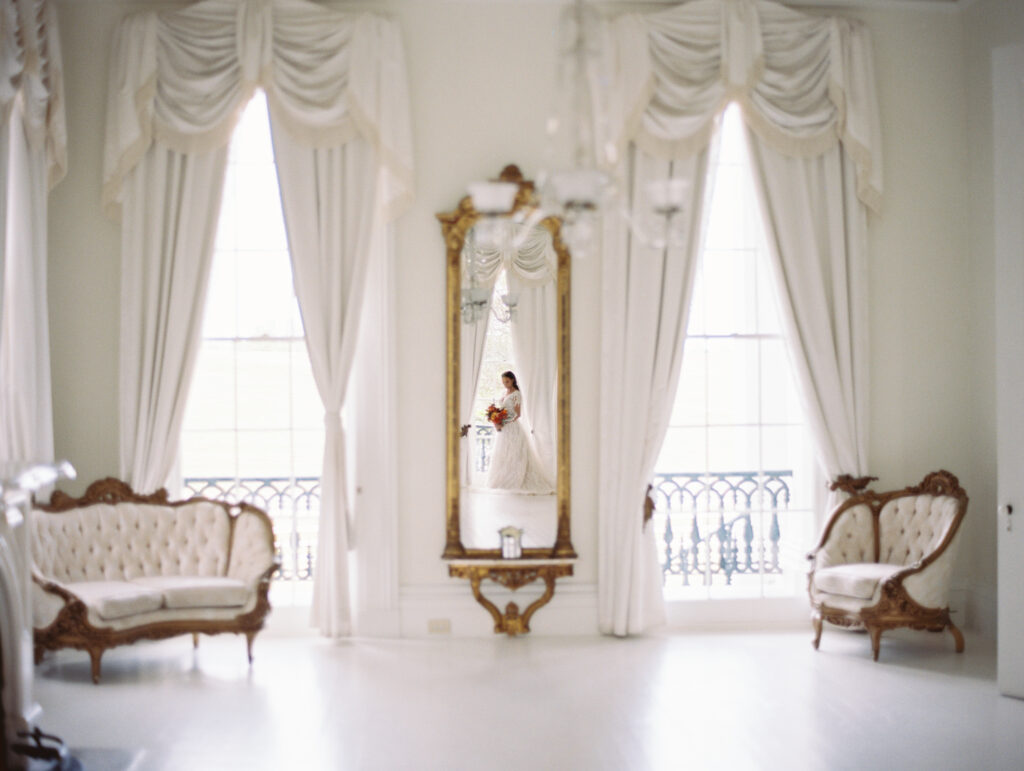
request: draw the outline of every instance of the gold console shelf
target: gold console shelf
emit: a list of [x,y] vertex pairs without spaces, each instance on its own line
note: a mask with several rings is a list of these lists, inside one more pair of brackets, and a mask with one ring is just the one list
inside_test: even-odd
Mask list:
[[[504,632],[511,636],[530,633],[529,622],[534,613],[549,602],[554,596],[556,578],[571,576],[573,572],[572,562],[564,561],[519,559],[515,560],[454,560],[448,563],[450,577],[469,579],[474,599],[490,613],[494,621],[495,634]],[[512,591],[539,580],[543,580],[546,586],[544,593],[521,613],[517,604],[513,601],[507,604],[504,613],[492,602],[482,595],[481,584],[484,579],[489,579]]]

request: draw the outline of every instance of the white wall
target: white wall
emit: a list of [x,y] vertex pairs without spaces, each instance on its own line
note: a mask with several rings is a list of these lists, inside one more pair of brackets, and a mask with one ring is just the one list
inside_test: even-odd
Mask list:
[[[990,297],[991,249],[976,255],[969,248],[969,212],[974,194],[962,184],[968,177],[965,50],[962,12],[902,7],[895,10],[863,9],[850,12],[868,22],[874,33],[884,134],[886,189],[883,213],[870,221],[872,305],[871,467],[885,485],[907,485],[939,466],[957,472],[972,498],[968,543],[958,580],[973,605],[991,586],[994,543],[980,512],[993,507],[992,323],[985,304]],[[400,467],[396,475],[400,512],[399,558],[405,634],[423,634],[427,617],[452,617],[456,633],[487,633],[489,618],[472,603],[467,587],[452,583],[439,556],[444,542],[444,251],[434,213],[455,207],[467,181],[493,175],[506,163],[517,162],[528,176],[536,172],[543,153],[542,119],[552,98],[553,33],[558,7],[551,2],[450,2],[397,0],[373,4],[400,20],[408,55],[418,199],[397,230],[398,348],[398,398],[415,417],[400,424]],[[79,467],[81,483],[117,471],[118,237],[116,227],[100,216],[99,195],[107,46],[117,20],[130,2],[58,0],[66,72],[70,170],[51,202],[51,325],[53,343],[56,450]],[[575,577],[534,620],[535,631],[592,631],[596,571],[595,481],[597,466],[598,286],[587,262],[577,262],[573,282],[573,536],[580,557]]]
[[992,52],[996,47],[1024,43],[1024,3],[995,0],[978,0],[967,5],[964,16],[967,92],[965,102],[967,116],[970,205],[969,253],[974,273],[971,288],[972,334],[975,344],[970,362],[975,375],[972,387],[978,407],[978,431],[984,438],[978,449],[984,453],[984,495],[972,499],[972,517],[977,523],[971,558],[975,566],[976,593],[986,614],[978,620],[980,626],[995,634],[996,543],[995,372],[995,327],[993,302],[995,289],[995,235],[994,210],[993,105]]

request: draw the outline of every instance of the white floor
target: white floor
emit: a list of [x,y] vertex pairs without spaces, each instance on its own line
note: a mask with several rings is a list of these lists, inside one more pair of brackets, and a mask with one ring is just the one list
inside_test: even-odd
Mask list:
[[957,656],[950,637],[910,632],[884,636],[880,663],[872,663],[866,636],[826,628],[819,653],[810,648],[810,633],[666,634],[641,638],[530,638],[327,641],[315,638],[257,637],[253,670],[246,667],[243,640],[233,637],[205,638],[194,655],[189,637],[114,650],[104,656],[102,684],[91,685],[87,655],[69,650],[50,658],[37,669],[36,694],[45,711],[40,724],[80,751],[90,771],[125,769],[483,769],[1024,769],[1024,702],[998,696],[993,646],[969,636],[966,653]]

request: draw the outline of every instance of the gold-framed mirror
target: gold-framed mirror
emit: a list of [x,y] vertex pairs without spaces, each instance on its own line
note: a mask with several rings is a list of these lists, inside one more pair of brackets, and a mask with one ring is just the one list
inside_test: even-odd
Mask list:
[[447,254],[446,538],[443,559],[510,557],[507,538],[514,537],[517,548],[510,553],[521,558],[575,558],[570,529],[570,253],[562,239],[560,218],[542,215],[533,183],[524,179],[516,165],[504,167],[498,181],[515,185],[515,201],[507,212],[486,217],[475,208],[471,196],[464,197],[454,211],[438,214]]

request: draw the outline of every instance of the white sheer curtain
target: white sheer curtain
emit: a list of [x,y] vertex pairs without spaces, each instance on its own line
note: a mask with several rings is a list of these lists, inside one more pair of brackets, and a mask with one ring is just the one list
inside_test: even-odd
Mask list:
[[21,106],[16,104],[9,139],[7,220],[11,227],[6,230],[5,245],[6,258],[1,283],[5,297],[0,313],[0,459],[25,461],[52,460],[54,456],[47,294],[47,214],[46,157],[41,148],[33,148],[26,132]]
[[329,637],[351,634],[348,557],[351,518],[346,477],[345,440],[341,416],[355,352],[367,271],[375,234],[376,166],[372,149],[365,141],[352,141],[340,147],[321,149],[304,147],[272,122],[274,146],[295,285],[314,377],[325,411],[325,446],[321,488],[321,508],[313,605],[314,623]]
[[[126,285],[144,288],[148,300],[163,303],[154,309],[127,298],[122,318],[122,472],[140,489],[163,485],[169,471],[188,388],[208,265],[212,222],[216,222],[226,147],[241,109],[258,86],[267,91],[296,282],[315,377],[325,406],[327,432],[322,485],[323,507],[316,581],[318,622],[327,636],[348,634],[351,614],[347,556],[350,540],[341,408],[349,373],[368,259],[387,259],[388,223],[401,213],[412,197],[412,160],[404,54],[395,24],[374,14],[334,10],[303,0],[205,0],[178,10],[140,12],[124,19],[116,34],[111,65],[102,205],[111,217],[123,216],[123,274]],[[379,542],[366,548],[392,550],[396,544]]]
[[641,529],[643,501],[663,441],[678,384],[689,305],[697,262],[709,153],[707,147],[684,161],[664,161],[634,148],[629,177],[638,191],[644,180],[672,178],[688,181],[689,198],[684,215],[688,222],[686,243],[678,248],[655,249],[639,243],[620,220],[607,222],[602,269],[602,347],[599,500],[599,627],[604,634],[627,635],[641,632],[664,621],[660,568],[656,557],[653,528]]
[[[834,17],[810,16],[763,0],[694,0],[654,14],[621,16],[606,27],[606,93],[598,94],[601,114],[599,142],[616,150],[621,162],[613,171],[624,188],[634,191],[670,173],[694,180],[688,216],[691,236],[684,259],[693,263],[708,148],[722,110],[731,101],[739,102],[750,134],[755,138],[755,166],[770,226],[776,269],[788,314],[788,330],[824,470],[863,473],[866,443],[865,209],[879,206],[882,186],[879,129],[869,35],[860,23]],[[601,495],[599,503],[599,618],[602,631],[620,634],[639,632],[660,620],[660,598],[651,577],[656,555],[639,528],[644,494],[663,435],[680,363],[660,350],[670,335],[679,355],[691,285],[688,273],[657,283],[658,262],[612,225],[604,246]],[[634,453],[628,458],[617,449],[628,446]]]
[[811,428],[819,463],[829,479],[844,473],[860,476],[868,472],[865,422],[867,415],[867,330],[866,307],[867,273],[866,212],[856,204],[855,175],[838,147],[814,158],[793,158],[782,155],[748,132],[755,178],[766,225],[786,339],[797,374],[802,403]]
[[176,459],[182,423],[198,345],[227,159],[227,146],[204,153],[187,154],[156,146],[141,159],[125,180],[124,220],[121,242],[120,429],[120,473],[138,492],[149,493],[164,486]]
[[1,0],[0,5],[0,461],[53,460],[53,438],[47,296],[47,226],[48,192],[64,175],[66,168],[66,139],[60,47],[55,10],[50,0]]

